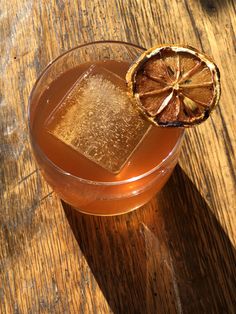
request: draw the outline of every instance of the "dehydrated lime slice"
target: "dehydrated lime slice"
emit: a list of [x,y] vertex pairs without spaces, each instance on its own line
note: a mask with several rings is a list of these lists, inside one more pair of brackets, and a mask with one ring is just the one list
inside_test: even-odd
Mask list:
[[156,125],[163,126],[182,126],[186,127],[201,123],[208,118],[210,113],[219,101],[220,93],[220,76],[218,68],[215,64],[208,56],[189,46],[167,45],[150,48],[145,52],[135,61],[127,72],[126,79],[128,85],[129,91],[135,99],[135,102],[148,119]]

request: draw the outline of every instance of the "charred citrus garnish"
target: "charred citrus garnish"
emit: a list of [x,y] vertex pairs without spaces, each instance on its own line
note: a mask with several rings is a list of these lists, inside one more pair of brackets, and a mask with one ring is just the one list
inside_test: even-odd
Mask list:
[[193,48],[188,46],[180,46],[176,45],[170,46],[165,45],[152,48],[143,53],[130,68],[126,76],[126,80],[130,91],[138,106],[148,119],[158,126],[190,126],[200,123],[209,117],[209,114],[218,102],[220,95],[220,77],[218,68],[209,57]]

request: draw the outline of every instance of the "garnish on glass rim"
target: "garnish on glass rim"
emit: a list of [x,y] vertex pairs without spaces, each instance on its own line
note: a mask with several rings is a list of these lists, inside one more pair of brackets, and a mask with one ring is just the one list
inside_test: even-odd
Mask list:
[[211,58],[194,48],[189,46],[171,45],[163,45],[150,48],[145,52],[132,64],[127,73],[126,78],[129,92],[144,115],[155,125],[169,127],[186,127],[201,123],[208,118],[212,110],[218,103],[220,96],[220,76],[218,68]]

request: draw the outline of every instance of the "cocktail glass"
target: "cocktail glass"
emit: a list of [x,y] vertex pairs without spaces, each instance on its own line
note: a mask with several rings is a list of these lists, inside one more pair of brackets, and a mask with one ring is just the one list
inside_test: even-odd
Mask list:
[[39,103],[38,100],[51,83],[62,73],[82,64],[89,62],[96,62],[100,60],[113,60],[132,63],[145,49],[141,47],[128,43],[111,41],[103,41],[84,44],[70,50],[58,57],[47,66],[37,80],[33,88],[29,99],[28,118],[30,137],[31,143],[35,158],[45,179],[62,200],[71,205],[78,210],[87,214],[100,215],[113,215],[122,214],[134,210],[148,202],[164,185],[170,176],[177,162],[184,133],[183,129],[178,130],[179,133],[175,144],[163,160],[147,171],[131,178],[124,180],[115,180],[106,182],[87,179],[72,174],[55,164],[47,155],[40,146],[34,133],[33,126],[40,112],[37,107]]

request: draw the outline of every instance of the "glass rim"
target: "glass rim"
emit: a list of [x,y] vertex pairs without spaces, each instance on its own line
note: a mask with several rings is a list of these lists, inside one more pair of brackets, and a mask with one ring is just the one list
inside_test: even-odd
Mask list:
[[32,97],[40,81],[43,76],[50,68],[53,64],[66,55],[77,49],[92,45],[105,44],[117,44],[129,46],[145,51],[146,48],[128,42],[122,41],[116,41],[106,40],[104,41],[96,41],[83,44],[74,47],[64,52],[55,58],[46,65],[39,75],[34,84],[31,90],[28,101],[27,118],[28,127],[30,136],[31,146],[34,145],[40,155],[57,171],[64,175],[71,177],[74,179],[86,184],[104,186],[116,186],[137,181],[144,178],[158,170],[160,168],[170,160],[177,150],[183,139],[184,133],[184,128],[178,128],[182,131],[176,143],[168,155],[159,163],[154,167],[140,175],[128,179],[116,181],[99,181],[86,179],[72,174],[64,170],[47,157],[47,156],[40,147],[34,139],[30,121],[31,114],[30,113]]

